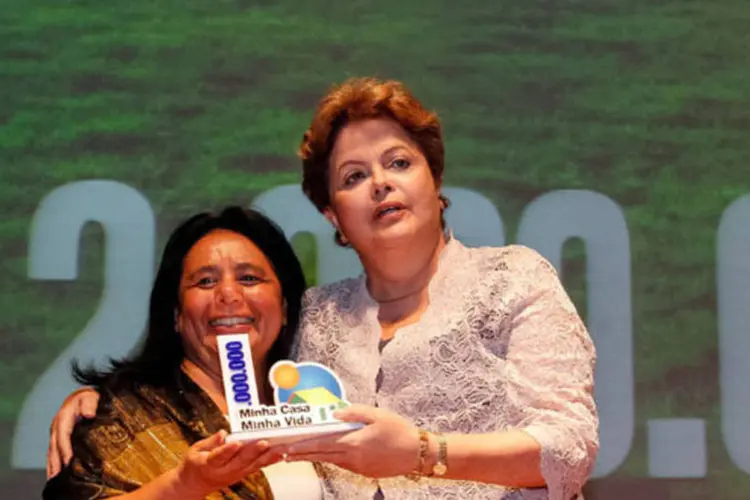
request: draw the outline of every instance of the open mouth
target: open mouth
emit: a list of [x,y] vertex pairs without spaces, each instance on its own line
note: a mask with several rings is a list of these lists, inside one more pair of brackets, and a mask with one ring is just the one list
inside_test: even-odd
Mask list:
[[376,209],[374,219],[380,219],[386,217],[393,214],[401,212],[405,207],[400,204],[385,204],[380,206]]
[[209,321],[209,325],[220,330],[228,329],[226,330],[242,329],[244,327],[252,326],[255,322],[255,318],[251,317],[244,317],[237,316],[233,317],[225,317],[213,319]]

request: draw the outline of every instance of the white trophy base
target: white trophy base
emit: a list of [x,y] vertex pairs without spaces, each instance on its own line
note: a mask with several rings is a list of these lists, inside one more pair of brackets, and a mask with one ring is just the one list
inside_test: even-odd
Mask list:
[[358,423],[353,423],[339,422],[341,423],[322,424],[307,426],[263,430],[255,431],[232,433],[228,434],[225,440],[226,442],[267,440],[271,445],[285,444],[304,440],[327,434],[341,434],[362,428],[364,424]]

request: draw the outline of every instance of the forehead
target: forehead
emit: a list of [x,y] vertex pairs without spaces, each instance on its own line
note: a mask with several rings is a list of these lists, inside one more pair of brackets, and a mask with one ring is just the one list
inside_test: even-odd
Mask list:
[[209,233],[196,242],[188,252],[184,260],[184,272],[186,273],[204,266],[218,266],[229,263],[245,263],[264,268],[271,268],[270,263],[262,251],[248,238],[238,233],[228,230],[218,229]]
[[411,138],[403,127],[395,121],[387,118],[379,118],[352,122],[344,126],[339,133],[331,153],[331,160],[334,165],[351,157],[359,155],[378,154],[388,148],[401,145],[418,150],[418,146]]

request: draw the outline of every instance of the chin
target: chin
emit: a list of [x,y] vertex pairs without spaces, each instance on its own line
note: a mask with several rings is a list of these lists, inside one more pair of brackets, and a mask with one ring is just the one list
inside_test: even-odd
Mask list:
[[401,223],[394,224],[385,228],[380,228],[375,231],[374,230],[373,239],[381,241],[396,241],[412,239],[421,235],[418,229],[414,224],[410,224],[405,221],[401,221]]

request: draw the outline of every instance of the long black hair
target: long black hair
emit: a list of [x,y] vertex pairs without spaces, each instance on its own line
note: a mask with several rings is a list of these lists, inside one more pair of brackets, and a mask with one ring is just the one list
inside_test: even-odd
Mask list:
[[302,296],[306,288],[306,282],[300,263],[287,239],[277,225],[259,212],[231,205],[217,213],[205,212],[192,216],[176,228],[166,244],[151,292],[146,335],[142,346],[135,355],[119,360],[110,360],[110,369],[102,371],[92,368],[82,369],[77,362],[73,362],[73,374],[76,380],[82,384],[100,387],[104,384],[135,383],[146,383],[160,386],[170,385],[185,356],[180,334],[175,331],[175,311],[179,309],[179,288],[185,256],[199,240],[212,231],[221,229],[235,232],[248,238],[263,252],[270,262],[279,280],[287,309],[287,321],[267,355],[268,367],[278,360],[288,358],[297,333]]

